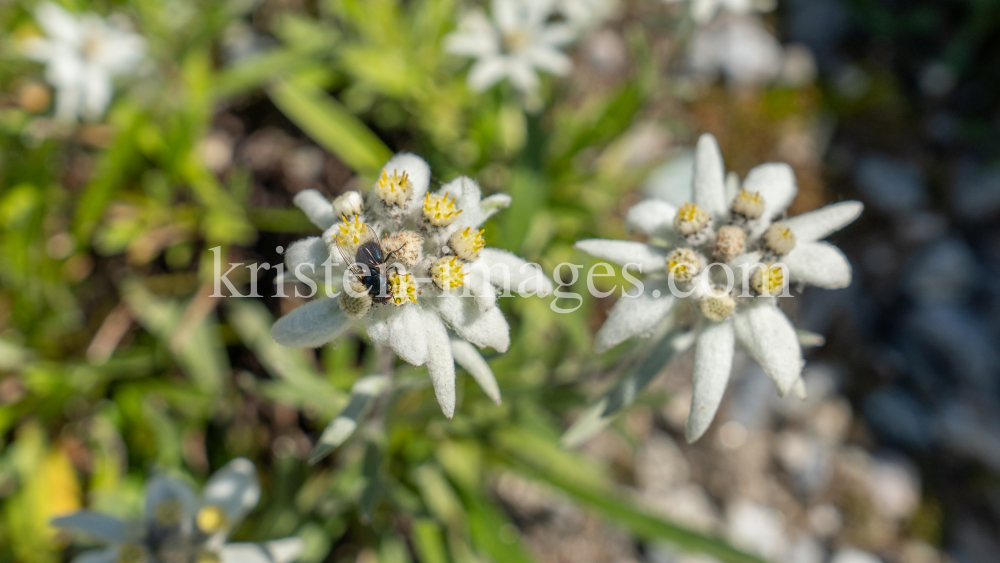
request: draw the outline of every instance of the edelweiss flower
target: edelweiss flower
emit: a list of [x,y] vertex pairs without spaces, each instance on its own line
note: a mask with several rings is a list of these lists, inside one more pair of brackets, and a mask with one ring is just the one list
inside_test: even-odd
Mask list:
[[46,63],[46,78],[57,91],[55,115],[60,119],[72,121],[82,117],[92,120],[101,118],[111,99],[113,88],[112,77],[132,71],[144,57],[145,41],[141,36],[111,24],[92,12],[75,17],[53,2],[42,2],[35,11],[37,22],[47,34],[46,38],[33,37],[24,43],[23,48],[28,57]]
[[200,563],[290,563],[297,558],[304,545],[299,538],[289,538],[258,544],[225,542],[229,533],[259,501],[260,489],[254,465],[247,459],[239,458],[230,462],[211,477],[206,485],[201,498],[185,483],[165,477],[154,477],[147,486],[145,519],[127,523],[116,518],[91,511],[82,511],[54,519],[53,525],[69,530],[77,531],[108,543],[108,547],[102,551],[85,553],[74,559],[74,563],[150,563],[158,561],[188,561]]
[[[726,11],[736,14],[746,14],[754,12],[770,12],[776,8],[777,4],[776,0],[691,0],[690,12],[692,17],[699,25],[707,24],[721,11]],[[669,4],[686,0],[663,0]]]
[[455,361],[467,370],[494,401],[500,402],[499,390],[489,366],[472,345],[506,351],[510,341],[508,323],[496,303],[497,291],[544,296],[554,289],[539,267],[505,251],[485,247],[480,226],[492,215],[510,203],[509,195],[498,194],[483,199],[478,184],[463,176],[429,193],[430,170],[426,162],[413,154],[398,154],[385,165],[366,202],[358,192],[348,192],[330,203],[317,192],[306,189],[293,200],[317,226],[325,230],[322,237],[311,237],[292,244],[285,255],[289,272],[308,285],[322,278],[328,286],[342,282],[347,267],[340,250],[352,261],[369,228],[380,229],[384,237],[381,244],[388,256],[384,285],[366,287],[346,271],[348,282],[338,299],[320,298],[296,309],[275,323],[271,334],[278,343],[294,347],[316,347],[335,339],[355,322],[362,324],[373,341],[391,347],[400,358],[415,366],[426,365],[444,414],[451,419],[455,408]]
[[517,88],[528,95],[537,91],[539,82],[536,69],[560,76],[568,74],[571,68],[571,59],[558,49],[576,39],[576,33],[571,25],[564,23],[551,23],[547,21],[553,12],[552,0],[491,0],[492,20],[479,10],[473,11],[461,20],[458,30],[446,37],[446,50],[451,53],[477,59],[468,74],[468,86],[476,91],[483,91],[506,78]]
[[[727,181],[720,152],[714,136],[702,135],[696,150],[692,202],[679,207],[660,200],[648,200],[635,205],[626,216],[626,224],[649,237],[649,243],[592,239],[578,242],[576,247],[594,256],[622,264],[637,264],[647,276],[644,291],[635,297],[624,297],[616,303],[596,337],[596,348],[600,353],[632,337],[651,333],[680,302],[695,307],[700,316],[696,346],[692,404],[686,431],[689,442],[699,439],[713,419],[730,376],[735,343],[739,343],[775,382],[781,396],[791,391],[804,395],[801,377],[803,358],[794,327],[776,306],[775,297],[791,283],[809,284],[830,289],[846,287],[851,282],[851,266],[838,248],[819,240],[851,223],[863,211],[860,202],[842,202],[777,223],[773,220],[789,206],[797,192],[793,170],[785,163],[763,164],[750,171],[741,188],[735,175]],[[725,293],[725,269],[711,263],[727,265],[734,274],[732,289]],[[672,271],[677,297],[671,289],[669,275]],[[745,266],[752,275],[742,275]]]
[[781,75],[786,52],[777,38],[768,31],[760,17],[751,15],[720,18],[710,24],[699,28],[691,41],[689,63],[692,70],[699,75],[714,78],[720,74],[735,85],[757,85],[773,81]]
[[598,24],[612,15],[618,4],[617,0],[556,0],[555,11],[562,15],[572,25],[578,29],[585,30]]

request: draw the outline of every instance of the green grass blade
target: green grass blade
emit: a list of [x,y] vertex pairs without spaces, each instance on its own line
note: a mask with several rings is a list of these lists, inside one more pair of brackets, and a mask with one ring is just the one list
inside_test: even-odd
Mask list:
[[272,100],[283,113],[318,143],[334,154],[353,169],[363,174],[374,176],[384,163],[391,157],[392,153],[372,131],[338,102],[317,86],[301,78],[290,78],[277,81],[268,91]]

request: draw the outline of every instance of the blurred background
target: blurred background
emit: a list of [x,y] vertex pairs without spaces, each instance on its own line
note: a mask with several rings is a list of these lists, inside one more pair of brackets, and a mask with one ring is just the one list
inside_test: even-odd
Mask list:
[[[145,58],[133,71],[119,76],[105,116],[71,124],[53,117],[54,95],[42,65],[24,56],[23,42],[40,33],[34,1],[0,1],[0,561],[65,562],[86,546],[49,527],[51,517],[85,507],[123,516],[141,514],[145,482],[158,471],[200,481],[233,457],[248,456],[261,470],[264,498],[234,537],[252,541],[295,535],[307,543],[301,562],[644,562],[772,561],[785,563],[991,562],[1000,554],[1000,351],[1000,228],[1000,4],[991,0],[563,1],[553,21],[574,21],[573,70],[565,77],[544,76],[535,95],[526,97],[506,82],[480,93],[466,86],[467,59],[446,53],[443,39],[478,2],[455,0],[190,0],[66,1],[70,12],[94,11],[145,36]],[[221,247],[227,262],[282,262],[281,248],[316,231],[290,199],[308,187],[330,196],[367,187],[392,152],[413,151],[430,162],[435,186],[463,173],[477,179],[487,193],[509,192],[514,204],[487,224],[486,241],[552,268],[562,262],[593,263],[571,245],[587,237],[627,238],[622,219],[629,206],[647,197],[668,197],[691,180],[691,148],[702,131],[717,135],[727,167],[741,175],[760,162],[785,161],[795,167],[800,191],[792,215],[848,198],[866,203],[861,220],[830,238],[850,257],[856,275],[849,289],[810,290],[784,304],[798,327],[826,336],[826,343],[806,351],[808,400],[780,399],[754,362],[740,355],[722,409],[705,439],[688,446],[682,436],[690,398],[691,353],[680,355],[606,430],[572,448],[559,443],[563,433],[636,359],[633,345],[596,357],[591,340],[616,296],[596,300],[578,283],[584,306],[572,314],[553,314],[548,299],[501,299],[513,332],[510,351],[489,358],[505,400],[497,407],[460,373],[460,403],[452,421],[442,417],[423,369],[396,365],[394,390],[341,448],[314,466],[307,459],[323,428],[346,406],[353,381],[385,368],[378,351],[360,333],[318,350],[283,349],[269,338],[270,324],[303,300],[274,297],[273,272],[261,272],[260,297],[212,298],[212,247]]]

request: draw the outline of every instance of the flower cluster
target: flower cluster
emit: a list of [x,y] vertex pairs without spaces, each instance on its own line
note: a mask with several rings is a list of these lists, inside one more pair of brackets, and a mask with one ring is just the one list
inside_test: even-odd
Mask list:
[[240,457],[227,464],[211,477],[199,497],[185,482],[162,476],[153,478],[147,486],[144,518],[128,522],[103,514],[85,510],[54,519],[53,525],[71,531],[76,531],[106,543],[107,547],[100,551],[83,553],[73,563],[290,563],[298,557],[304,546],[299,538],[287,538],[259,544],[247,543],[226,543],[229,534],[257,504],[260,496],[260,487],[253,462]]
[[571,59],[559,49],[575,40],[581,27],[567,21],[550,22],[557,9],[576,21],[591,20],[604,10],[605,1],[590,1],[562,2],[571,8],[557,7],[551,0],[492,0],[490,17],[480,10],[472,11],[461,20],[457,31],[446,37],[446,50],[450,53],[477,59],[468,74],[468,86],[476,91],[484,91],[506,78],[521,92],[532,96],[540,86],[536,69],[560,76],[568,74],[572,66]]
[[591,239],[578,242],[576,247],[594,256],[622,264],[637,264],[646,275],[646,290],[637,295],[623,297],[613,308],[596,337],[596,348],[600,353],[632,337],[652,333],[679,304],[690,304],[700,316],[696,345],[692,403],[685,436],[695,442],[707,430],[720,403],[730,375],[735,343],[741,345],[775,382],[781,396],[791,391],[804,396],[801,373],[804,362],[795,330],[774,299],[792,283],[805,284],[831,289],[846,287],[851,282],[851,265],[837,248],[820,240],[855,220],[863,210],[860,202],[843,202],[785,220],[776,221],[798,193],[792,168],[784,163],[763,164],[751,170],[741,185],[734,173],[727,178],[716,139],[706,133],[698,142],[694,164],[693,201],[678,208],[661,200],[648,200],[635,205],[625,217],[629,226],[650,238],[648,243]]
[[36,20],[48,37],[31,37],[23,43],[22,48],[27,56],[46,64],[46,78],[57,91],[55,114],[60,120],[73,121],[82,118],[96,120],[102,117],[113,96],[113,77],[133,71],[145,57],[145,41],[143,37],[119,26],[110,24],[93,12],[75,16],[53,2],[43,2],[35,9]]
[[[324,233],[321,237],[312,237],[293,243],[286,253],[287,268],[296,278],[311,285],[322,279],[329,287],[346,278],[338,299],[319,298],[293,311],[275,323],[271,333],[277,342],[292,347],[316,347],[336,338],[355,322],[362,324],[373,342],[390,346],[402,360],[417,366],[426,364],[444,414],[451,418],[455,408],[455,362],[465,368],[495,402],[501,401],[497,384],[486,362],[471,344],[504,352],[510,344],[509,325],[496,303],[498,291],[544,296],[554,289],[539,267],[508,252],[485,246],[481,225],[498,210],[510,205],[510,196],[499,194],[484,198],[477,183],[463,176],[441,187],[436,193],[429,192],[430,170],[426,162],[412,154],[398,154],[386,164],[366,200],[359,192],[348,192],[330,202],[313,189],[300,192],[294,201]],[[380,268],[367,268],[356,259],[371,250],[369,232],[381,232],[386,264]]]

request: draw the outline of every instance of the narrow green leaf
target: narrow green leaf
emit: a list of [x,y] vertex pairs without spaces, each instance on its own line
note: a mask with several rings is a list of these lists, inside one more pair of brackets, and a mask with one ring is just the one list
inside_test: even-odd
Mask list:
[[218,74],[210,91],[211,95],[216,99],[221,99],[246,93],[265,86],[272,81],[288,74],[316,64],[315,62],[305,57],[301,53],[285,49],[278,49],[252,57],[226,69]]
[[449,563],[446,549],[439,526],[435,521],[425,518],[415,519],[412,525],[412,541],[420,563]]
[[333,153],[350,167],[363,174],[374,176],[384,163],[391,157],[392,153],[374,133],[335,99],[318,87],[304,79],[298,78],[281,79],[268,90],[270,97],[282,112],[318,143]]
[[517,529],[497,506],[483,498],[471,493],[465,496],[466,510],[468,514],[468,522],[473,540],[477,548],[490,556],[495,563],[531,563],[535,561],[519,539]]
[[352,388],[348,404],[326,428],[317,443],[310,456],[310,463],[315,463],[344,443],[353,434],[372,401],[392,384],[389,376],[381,375],[373,375],[359,379]]
[[269,312],[259,300],[227,299],[227,307],[230,324],[247,347],[252,349],[266,371],[275,377],[280,378],[297,391],[297,395],[307,397],[306,405],[330,416],[342,405],[347,402],[347,397],[325,381],[315,369],[303,350],[285,347],[275,342],[269,332],[274,319]]
[[692,333],[677,331],[670,331],[658,342],[653,346],[650,354],[640,365],[626,373],[601,399],[583,412],[565,433],[560,441],[564,447],[576,447],[601,432],[608,426],[619,411],[633,404],[636,398],[656,377],[673,357],[690,347],[693,342]]
[[142,326],[170,349],[178,363],[197,385],[211,396],[221,392],[225,375],[229,370],[229,363],[213,314],[208,314],[197,324],[186,328],[190,333],[180,335],[180,345],[173,345],[175,334],[180,326],[184,311],[181,302],[156,296],[137,280],[127,280],[121,284],[122,297]]

